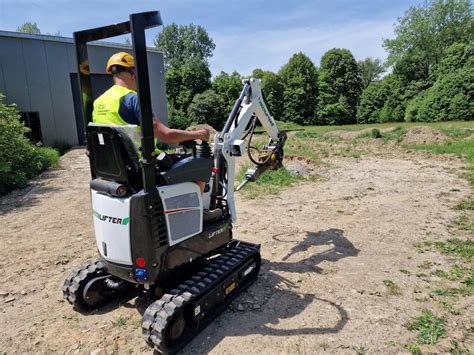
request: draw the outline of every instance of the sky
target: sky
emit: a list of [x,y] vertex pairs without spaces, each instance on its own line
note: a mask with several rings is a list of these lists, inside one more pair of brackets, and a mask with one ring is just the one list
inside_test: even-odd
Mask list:
[[[75,1],[53,0],[0,0],[0,30],[15,31],[23,22],[36,22],[42,32],[55,33],[59,31],[62,36],[71,37],[74,31],[97,27],[127,20],[130,13],[159,10],[165,25],[173,23],[201,25],[206,29],[216,45],[213,56],[209,61],[213,76],[222,71],[229,72],[236,71],[243,75],[249,75],[254,68],[278,71],[294,53],[303,52],[318,66],[322,55],[331,48],[348,48],[358,61],[368,57],[386,59],[386,53],[382,46],[383,39],[393,37],[394,24],[410,7],[420,4],[421,0],[363,0],[359,1],[341,0],[243,0],[235,1],[213,0],[163,0],[159,1],[143,0],[85,0]],[[151,46],[160,29],[150,29],[147,34],[147,43]],[[123,37],[109,40],[123,42]]]

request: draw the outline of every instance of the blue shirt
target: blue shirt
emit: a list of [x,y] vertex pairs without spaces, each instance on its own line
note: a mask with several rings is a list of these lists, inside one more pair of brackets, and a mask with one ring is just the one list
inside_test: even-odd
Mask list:
[[119,114],[123,120],[130,124],[137,125],[141,125],[140,118],[140,110],[138,101],[138,97],[136,93],[129,93],[123,97],[120,103],[119,110]]

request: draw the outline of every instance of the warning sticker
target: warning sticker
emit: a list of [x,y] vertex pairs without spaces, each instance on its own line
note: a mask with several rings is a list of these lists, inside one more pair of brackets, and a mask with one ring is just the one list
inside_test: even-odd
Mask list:
[[227,287],[225,291],[226,293],[226,295],[233,291],[235,289],[236,285],[236,283],[234,282],[232,283]]

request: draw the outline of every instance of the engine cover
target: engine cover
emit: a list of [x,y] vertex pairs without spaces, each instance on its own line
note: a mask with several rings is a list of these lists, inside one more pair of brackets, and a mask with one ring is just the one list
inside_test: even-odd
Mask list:
[[125,265],[132,265],[130,241],[130,197],[124,198],[113,197],[91,190],[94,225],[97,247],[100,254],[105,260]]
[[171,185],[158,187],[159,194],[163,204],[167,225],[169,241],[170,246],[177,244],[193,236],[202,232],[203,220],[203,211],[202,199],[200,189],[196,183],[188,182]]

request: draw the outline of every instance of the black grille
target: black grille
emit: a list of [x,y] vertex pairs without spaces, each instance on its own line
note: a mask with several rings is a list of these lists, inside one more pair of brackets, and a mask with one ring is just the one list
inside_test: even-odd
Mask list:
[[168,241],[166,221],[163,206],[161,200],[157,199],[153,204],[153,209],[151,225],[154,247],[156,249],[167,245]]

